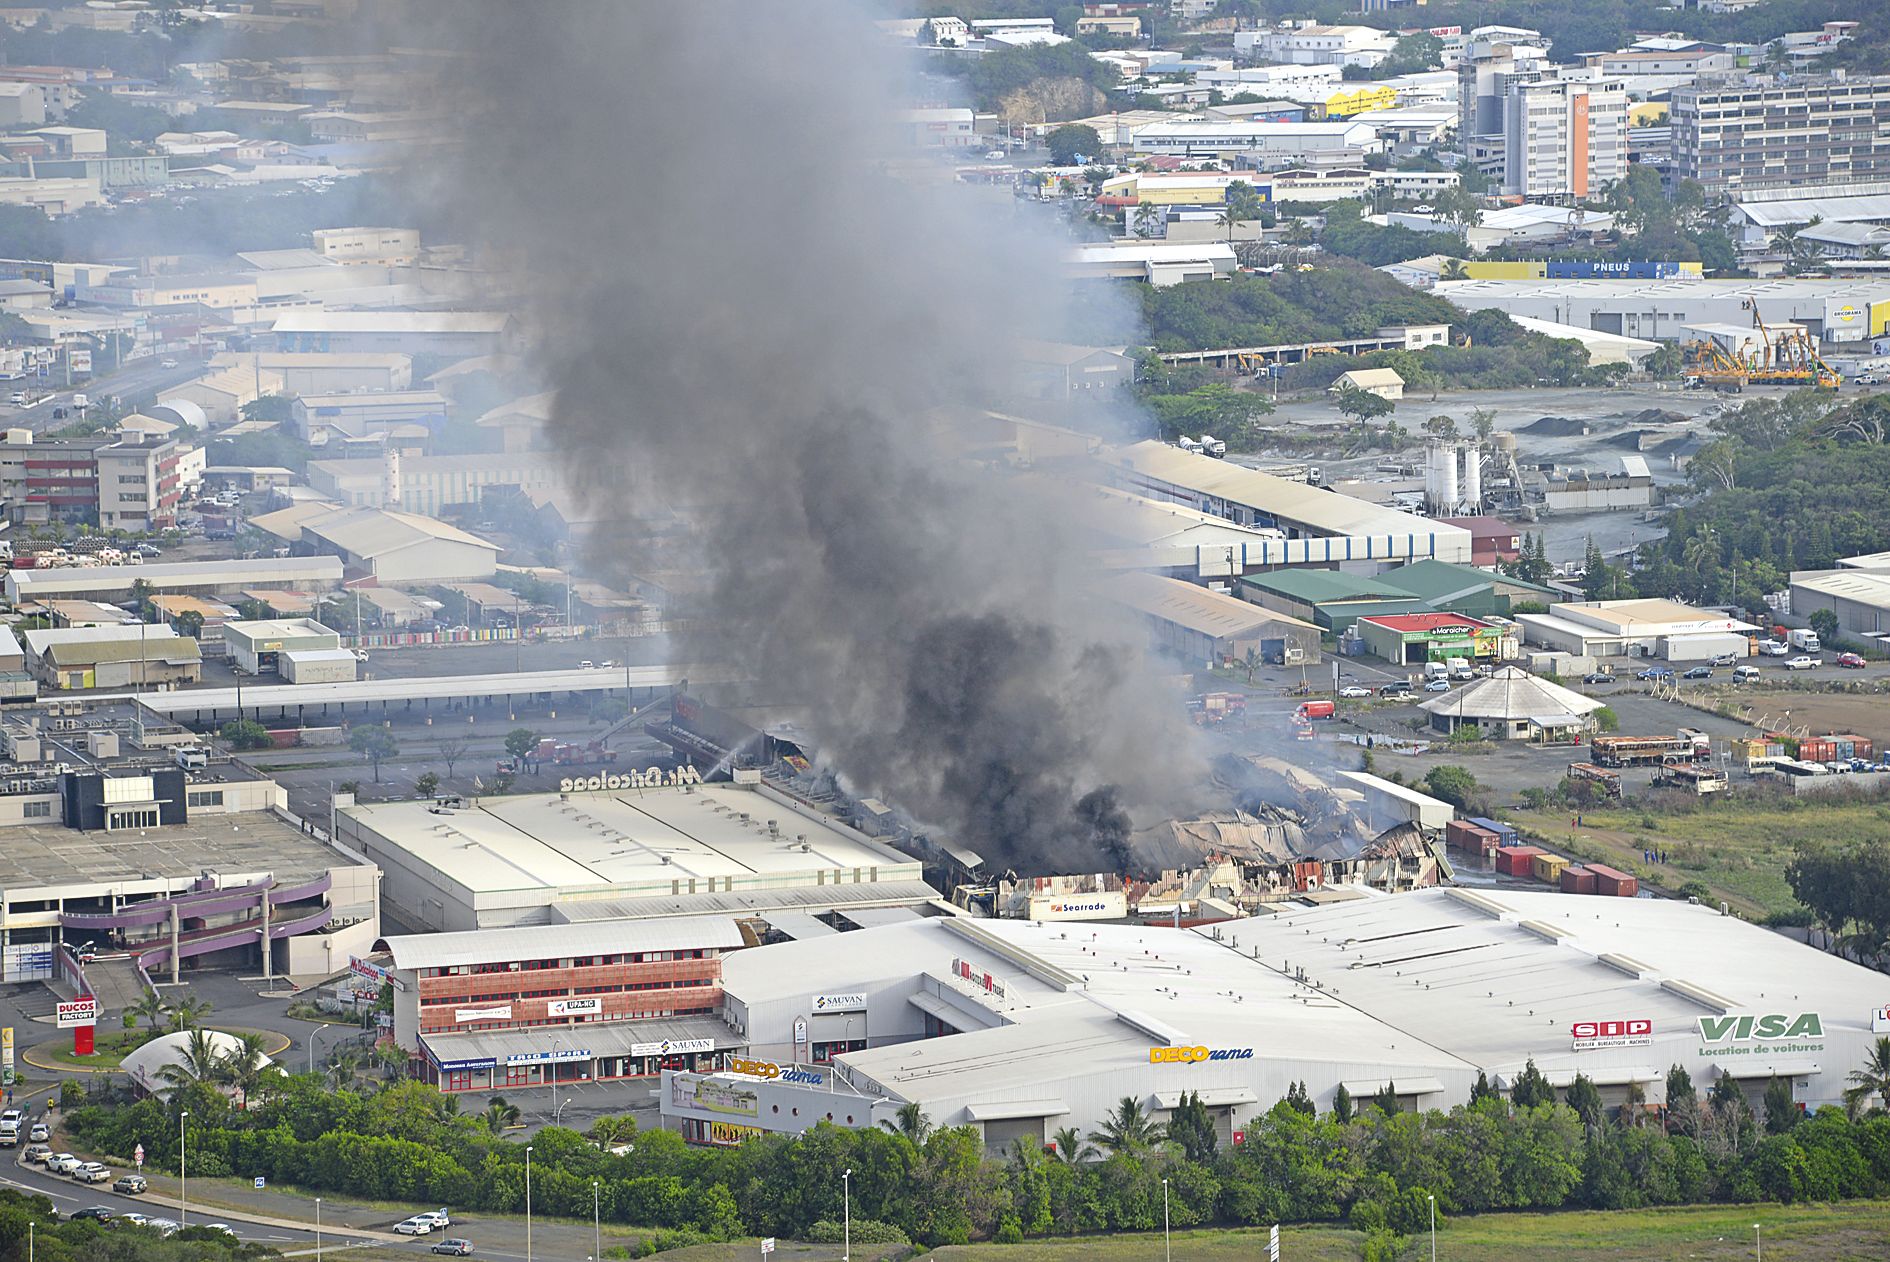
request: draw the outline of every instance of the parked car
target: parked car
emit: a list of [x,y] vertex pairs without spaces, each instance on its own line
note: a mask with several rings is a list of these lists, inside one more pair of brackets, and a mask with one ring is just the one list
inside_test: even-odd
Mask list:
[[1342,687],[1338,692],[1337,696],[1347,699],[1356,699],[1369,698],[1372,694],[1371,688],[1355,684]]
[[1779,640],[1767,639],[1759,643],[1758,650],[1761,655],[1770,656],[1786,656],[1790,651],[1789,646]]
[[180,1225],[177,1221],[162,1217],[153,1217],[146,1220],[145,1225],[156,1230],[164,1237],[168,1237],[174,1234],[180,1229]]
[[447,1211],[443,1208],[435,1210],[418,1212],[414,1217],[430,1220],[436,1229],[445,1229],[451,1225],[451,1220]]
[[77,1169],[82,1163],[75,1155],[68,1153],[59,1153],[49,1158],[45,1164],[50,1173],[66,1175]]
[[70,1174],[75,1181],[91,1184],[110,1181],[113,1177],[112,1170],[101,1162],[84,1162]]
[[237,1238],[236,1233],[229,1224],[218,1222],[203,1224],[202,1229],[220,1233],[233,1239]]
[[588,659],[582,659],[579,664],[579,669],[590,669],[594,668],[594,664],[592,660]]
[[1696,666],[1685,671],[1682,677],[1689,680],[1710,679],[1713,675],[1713,668],[1709,666]]
[[110,1223],[116,1216],[115,1212],[107,1206],[92,1206],[73,1212],[70,1217],[72,1221],[87,1220],[93,1220],[102,1223]]
[[1379,695],[1383,697],[1408,696],[1414,692],[1414,687],[1410,682],[1401,680],[1382,685],[1379,689]]
[[1836,666],[1853,669],[1863,669],[1868,665],[1862,656],[1853,652],[1843,652],[1836,657]]
[[1667,667],[1656,666],[1643,669],[1636,674],[1636,679],[1642,681],[1660,681],[1673,679],[1675,673],[1672,669]]
[[24,1150],[23,1159],[27,1164],[42,1164],[52,1156],[50,1146],[41,1143],[31,1145]]
[[1423,686],[1425,692],[1447,692],[1450,688],[1449,680],[1442,678],[1429,679]]
[[164,369],[173,369],[179,367],[179,361],[173,358],[166,358],[160,361],[160,367]]
[[1715,667],[1732,667],[1738,663],[1738,656],[1730,652],[1712,657],[1710,664]]
[[134,1174],[130,1174],[119,1177],[113,1184],[113,1191],[120,1194],[133,1195],[142,1194],[147,1190],[148,1184],[145,1176]]
[[1734,668],[1732,676],[1735,683],[1756,681],[1762,678],[1762,672],[1755,666],[1743,664]]
[[430,1251],[435,1254],[442,1254],[454,1256],[468,1256],[474,1252],[474,1247],[470,1241],[458,1238],[449,1238],[433,1244]]
[[1612,674],[1605,672],[1592,672],[1582,676],[1582,683],[1590,685],[1607,685],[1616,682]]
[[45,1122],[34,1122],[29,1131],[29,1141],[49,1141],[51,1131]]
[[431,1217],[413,1216],[395,1224],[393,1229],[396,1233],[416,1236],[428,1234],[435,1228]]
[[135,1226],[147,1226],[151,1221],[146,1215],[133,1211],[118,1214],[118,1220]]
[[1805,670],[1817,668],[1823,665],[1822,659],[1802,655],[1788,660],[1784,665],[1787,670]]

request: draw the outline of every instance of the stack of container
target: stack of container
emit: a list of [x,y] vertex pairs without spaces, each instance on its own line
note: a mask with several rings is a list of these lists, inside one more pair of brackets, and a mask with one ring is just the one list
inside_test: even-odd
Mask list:
[[1564,857],[1543,851],[1531,857],[1531,873],[1535,879],[1551,884],[1559,883],[1562,871],[1568,866],[1570,861]]
[[1602,896],[1633,897],[1638,894],[1638,883],[1637,878],[1607,866],[1591,864],[1588,869],[1595,881],[1595,893]]
[[1596,893],[1597,881],[1594,873],[1588,866],[1572,863],[1562,869],[1560,880],[1560,888],[1563,893],[1590,895]]
[[1533,875],[1533,861],[1535,856],[1545,853],[1540,847],[1518,845],[1501,847],[1495,852],[1496,868],[1499,874],[1515,877],[1528,878]]
[[1786,748],[1783,742],[1769,736],[1760,738],[1737,738],[1732,743],[1732,749],[1735,757],[1740,763],[1749,766],[1756,760],[1767,759],[1778,759],[1786,756]]
[[1801,760],[1817,762],[1849,761],[1853,759],[1872,760],[1873,743],[1871,739],[1849,734],[1834,734],[1822,737],[1807,737],[1800,740],[1798,756]]
[[1447,822],[1445,832],[1447,845],[1451,848],[1481,857],[1492,856],[1503,843],[1498,834],[1472,820],[1452,820]]
[[1496,834],[1501,846],[1513,846],[1520,843],[1520,835],[1517,829],[1512,825],[1483,817],[1471,817],[1469,822]]

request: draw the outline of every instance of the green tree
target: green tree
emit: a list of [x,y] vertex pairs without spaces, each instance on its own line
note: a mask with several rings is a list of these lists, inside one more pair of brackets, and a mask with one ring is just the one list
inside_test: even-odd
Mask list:
[[1510,1092],[1511,1104],[1520,1109],[1528,1109],[1556,1103],[1555,1091],[1530,1058],[1526,1063],[1525,1068],[1512,1082]]
[[1180,1146],[1186,1158],[1194,1162],[1209,1162],[1215,1157],[1217,1140],[1213,1119],[1197,1093],[1184,1093],[1172,1112],[1167,1127],[1167,1138]]
[[1500,1100],[1500,1096],[1483,1071],[1479,1070],[1476,1081],[1473,1085],[1469,1101],[1473,1105],[1485,1100]]
[[429,771],[416,778],[414,786],[417,795],[424,798],[434,796],[439,787],[440,780],[437,774]]
[[148,1030],[154,1033],[158,1028],[162,1019],[168,1010],[161,997],[154,991],[147,991],[134,1003],[127,1007],[126,1016],[134,1021],[144,1019]]
[[1467,768],[1452,764],[1445,764],[1429,769],[1424,780],[1425,789],[1430,795],[1460,808],[1468,807],[1476,798],[1481,789],[1474,776]]
[[349,734],[349,748],[362,755],[372,764],[374,781],[379,784],[382,761],[395,755],[399,748],[398,741],[390,730],[380,725],[362,725],[354,728]]
[[1866,1061],[1859,1069],[1851,1071],[1848,1078],[1851,1085],[1845,1092],[1846,1106],[1857,1112],[1869,1107],[1874,1099],[1879,1109],[1890,1109],[1890,1037],[1880,1037],[1871,1045]]
[[272,1063],[266,1052],[266,1042],[263,1035],[253,1032],[236,1034],[237,1042],[223,1055],[222,1070],[225,1078],[240,1091],[244,1109],[248,1108],[252,1096],[258,1095],[272,1079],[281,1077],[281,1070]]
[[1799,1122],[1799,1113],[1794,1099],[1791,1080],[1774,1075],[1768,1082],[1763,1099],[1764,1125],[1768,1134],[1781,1134],[1793,1128]]
[[1099,1129],[1088,1134],[1089,1141],[1110,1153],[1133,1157],[1147,1153],[1166,1139],[1165,1128],[1151,1119],[1144,1111],[1140,1101],[1131,1096],[1123,1096],[1115,1111],[1106,1118]]
[[1388,1116],[1398,1115],[1401,1111],[1398,1098],[1394,1083],[1388,1081],[1379,1090],[1373,1100],[1373,1106],[1378,1110]]
[[1599,1091],[1594,1082],[1585,1075],[1578,1073],[1566,1091],[1566,1103],[1580,1117],[1584,1124],[1592,1129],[1601,1127],[1606,1122],[1606,1110]]
[[1342,1082],[1335,1090],[1332,1115],[1335,1120],[1342,1124],[1351,1122],[1353,1115],[1353,1099]]
[[1817,633],[1821,642],[1828,646],[1835,644],[1839,637],[1840,630],[1839,619],[1833,610],[1826,608],[1812,610],[1807,619],[1812,630]]
[[881,1126],[892,1133],[902,1136],[916,1148],[923,1148],[934,1130],[919,1101],[911,1101],[902,1105],[893,1119],[882,1119]]
[[172,1032],[197,1030],[212,1010],[212,1005],[210,1001],[194,996],[187,996],[169,1005],[169,1021]]
[[1052,164],[1058,166],[1072,166],[1080,161],[1093,159],[1100,155],[1103,147],[1100,135],[1095,128],[1085,124],[1065,124],[1052,130],[1046,138]]
[[247,719],[237,719],[225,723],[219,730],[220,739],[233,748],[240,750],[254,750],[268,748],[274,744],[268,731],[261,723]]
[[1604,705],[1593,712],[1593,717],[1597,731],[1604,733],[1611,733],[1617,731],[1619,727],[1619,720],[1618,715],[1611,707]]
[[503,1096],[494,1096],[490,1100],[486,1109],[480,1118],[481,1125],[492,1135],[496,1137],[512,1127],[519,1125],[522,1115],[518,1106],[510,1104]]
[[540,739],[538,733],[531,729],[520,727],[509,732],[504,741],[504,748],[520,768],[524,767],[535,751]]
[[214,1084],[227,1080],[226,1061],[209,1031],[199,1028],[190,1028],[184,1042],[177,1047],[174,1061],[160,1069],[159,1077],[172,1087],[183,1087],[193,1083]]
[[1064,1127],[1056,1131],[1052,1137],[1052,1143],[1056,1157],[1062,1162],[1072,1166],[1093,1160],[1099,1155],[1096,1148],[1085,1140],[1077,1127]]
[[1391,413],[1396,406],[1393,402],[1347,382],[1333,393],[1334,406],[1342,413],[1359,421],[1368,421]]

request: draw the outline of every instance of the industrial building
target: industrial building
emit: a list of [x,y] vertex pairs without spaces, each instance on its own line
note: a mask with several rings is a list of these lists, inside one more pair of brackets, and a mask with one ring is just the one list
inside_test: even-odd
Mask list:
[[1515,658],[1519,648],[1512,627],[1449,613],[1369,615],[1356,619],[1353,629],[1369,652],[1399,666],[1462,659],[1469,661],[1501,661]]
[[1351,633],[1358,618],[1370,616],[1449,614],[1452,618],[1496,619],[1508,616],[1512,599],[1536,600],[1555,595],[1551,590],[1466,565],[1429,560],[1391,568],[1370,576],[1306,567],[1245,576],[1240,582],[1241,598],[1311,623],[1338,637]]
[[1715,324],[1752,325],[1756,309],[1766,320],[1802,324],[1814,339],[1837,343],[1858,342],[1882,332],[1890,320],[1890,278],[1816,279],[1673,279],[1646,281],[1590,280],[1484,280],[1438,281],[1435,292],[1467,310],[1496,308],[1514,317],[1524,316],[1652,341],[1684,341],[1688,326]]
[[64,690],[122,687],[168,687],[199,682],[203,660],[199,642],[167,625],[134,624],[115,626],[96,626],[31,630],[25,632],[26,668],[45,687]]
[[1790,575],[1791,612],[1800,617],[1808,617],[1814,610],[1827,609],[1837,615],[1839,628],[1860,638],[1879,640],[1890,633],[1890,554],[1875,554],[1871,556],[1839,559],[1839,569],[1795,572]]
[[458,359],[498,354],[511,348],[515,334],[511,317],[503,312],[299,311],[278,316],[272,327],[277,350],[298,353],[351,353],[376,352]]
[[1697,662],[1728,653],[1744,658],[1754,652],[1754,634],[1761,628],[1714,611],[1698,609],[1665,599],[1638,599],[1630,600],[1567,602],[1551,606],[1547,612],[1518,614],[1527,643],[1580,657],[1647,657],[1679,662]]
[[1318,662],[1320,634],[1318,626],[1179,579],[1144,573],[1126,573],[1109,580],[1103,590],[1110,599],[1140,613],[1149,626],[1155,646],[1189,663],[1216,665],[1242,662],[1250,652],[1268,663],[1300,665]]
[[721,1017],[723,998],[720,985],[723,954],[753,943],[734,917],[705,915],[389,937],[379,942],[368,966],[385,970],[394,987],[394,1038],[421,1069],[420,1076],[448,1092],[510,1089],[651,1075],[663,1069],[712,1068],[719,1053],[740,1047],[743,1040]]
[[281,392],[294,396],[357,391],[406,391],[412,384],[412,358],[404,354],[388,352],[338,353],[299,353],[271,351],[246,353],[224,352],[211,356],[207,366],[213,371],[249,369],[253,372],[266,372],[280,382]]
[[1238,266],[1232,246],[1219,241],[1194,244],[1177,244],[1162,242],[1113,242],[1077,245],[1068,252],[1066,270],[1072,279],[1126,279],[1143,281],[1158,287],[1193,281],[1231,278]]
[[610,919],[709,914],[761,915],[770,907],[814,911],[842,905],[919,906],[939,897],[922,879],[920,863],[759,783],[699,784],[693,774],[604,769],[574,767],[570,790],[561,793],[481,798],[476,805],[448,808],[426,801],[344,806],[337,818],[338,838],[376,862],[386,874],[389,906],[409,930],[457,931]]
[[[972,1125],[993,1152],[1019,1139],[1040,1147],[1061,1127],[1095,1130],[1126,1095],[1165,1122],[1186,1093],[1199,1093],[1224,1144],[1301,1081],[1323,1113],[1341,1085],[1356,1099],[1391,1090],[1406,1108],[1461,1105],[1480,1074],[1505,1092],[1530,1060],[1560,1090],[1583,1073],[1615,1105],[1636,1085],[1658,1104],[1667,1067],[1681,1064],[1702,1090],[1727,1077],[1756,1100],[1776,1074],[1807,1109],[1837,1103],[1873,1041],[1870,970],[1697,905],[1668,900],[1571,898],[1552,893],[1443,889],[1353,898],[1195,930],[949,917],[870,929],[872,948],[848,934],[735,952],[722,966],[727,1018],[745,1034],[744,1066],[664,1075],[663,1123],[702,1142],[740,1142],[687,1130],[709,1099],[722,1105],[720,1120],[753,1130],[798,1132],[811,1118],[865,1128],[915,1102],[936,1126]],[[860,1045],[822,1068],[814,1043]],[[789,1081],[786,1068],[811,1065],[806,1080]]]
[[1291,565],[1337,565],[1363,574],[1426,558],[1467,563],[1472,554],[1470,532],[1399,511],[1153,441],[1107,450],[1100,457],[1109,483],[1158,502],[1177,503],[1240,525],[1280,531],[1284,538],[1253,542],[1228,559],[1230,575]]
[[[283,673],[281,658],[286,654],[341,649],[341,639],[338,633],[311,619],[231,621],[223,625],[223,636],[233,667],[240,673],[253,676]],[[352,670],[346,678],[354,678]]]
[[446,424],[448,401],[438,391],[409,389],[400,391],[305,394],[295,400],[291,409],[291,428],[298,438],[317,446],[380,435],[403,426],[419,426],[430,432]]
[[1604,703],[1533,675],[1515,666],[1504,666],[1488,678],[1477,680],[1421,704],[1433,729],[1448,734],[1465,727],[1473,727],[1489,739],[1541,739],[1552,734],[1564,738],[1592,727],[1591,715]]
[[128,600],[134,584],[141,582],[154,592],[230,597],[246,595],[254,591],[284,589],[316,591],[334,588],[342,579],[342,562],[330,556],[147,563],[136,566],[82,566],[8,570],[5,575],[5,595],[11,604],[65,598]]
[[1359,166],[1366,156],[1385,150],[1373,124],[1347,121],[1277,122],[1213,119],[1159,123],[1139,128],[1134,138],[1134,149],[1137,154],[1178,156],[1190,158],[1233,158],[1258,169],[1285,167],[1302,161],[1328,166],[1338,162]]
[[[386,459],[362,458],[311,461],[308,467],[309,487],[341,504],[356,507],[398,507],[410,512],[436,515],[449,506],[478,503],[489,489],[510,488],[532,496],[560,490],[567,483],[557,462],[547,454],[508,451],[503,453],[473,453],[437,456],[404,456],[392,467]],[[390,482],[397,493],[397,503],[389,503]]]
[[429,516],[376,508],[343,508],[321,503],[307,503],[252,518],[250,524],[290,542],[297,554],[339,556],[348,578],[369,578],[388,584],[483,578],[495,573],[499,546]]

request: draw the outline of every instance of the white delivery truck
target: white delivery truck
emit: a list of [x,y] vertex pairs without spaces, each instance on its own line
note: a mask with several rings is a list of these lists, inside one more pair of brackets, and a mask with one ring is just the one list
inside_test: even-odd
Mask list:
[[1822,645],[1819,637],[1815,631],[1807,628],[1791,629],[1788,634],[1787,641],[1790,646],[1804,652],[1816,652],[1821,651]]
[[1475,678],[1475,674],[1468,659],[1457,657],[1447,658],[1448,678],[1452,680],[1470,680]]

